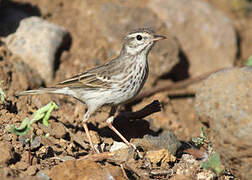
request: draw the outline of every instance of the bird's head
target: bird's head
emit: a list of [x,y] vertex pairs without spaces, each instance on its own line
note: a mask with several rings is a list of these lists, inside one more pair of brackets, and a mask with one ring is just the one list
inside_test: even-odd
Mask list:
[[148,54],[148,53],[156,41],[166,39],[166,36],[156,35],[155,34],[152,30],[148,29],[144,28],[146,29],[139,29],[130,33],[125,37],[124,42],[123,48],[122,52],[131,55],[136,55],[141,53],[145,53]]

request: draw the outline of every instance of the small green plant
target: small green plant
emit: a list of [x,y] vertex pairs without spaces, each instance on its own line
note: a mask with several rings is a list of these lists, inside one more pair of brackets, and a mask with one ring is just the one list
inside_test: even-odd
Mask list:
[[192,142],[197,146],[204,146],[205,144],[209,144],[209,142],[206,135],[204,127],[201,127],[201,133],[200,137],[198,137],[192,138]]
[[220,156],[215,152],[214,151],[210,158],[206,161],[201,163],[201,167],[205,169],[208,169],[213,171],[218,175],[220,175],[223,171],[224,173],[224,169],[222,164],[221,163]]
[[28,161],[30,165],[31,163],[30,159],[31,149],[31,144],[35,136],[31,130],[32,129],[32,124],[38,121],[42,120],[42,124],[44,124],[47,128],[49,124],[48,121],[52,111],[55,109],[56,111],[58,108],[58,107],[55,102],[50,102],[45,106],[39,109],[34,113],[33,113],[31,121],[29,118],[25,118],[21,123],[19,127],[16,127],[16,126],[12,124],[7,126],[6,129],[10,132],[19,136],[24,136],[28,134],[31,131],[31,134],[29,138],[28,136],[25,140],[25,143],[29,145],[29,157]]
[[[0,87],[0,99],[1,103],[5,103],[5,100],[6,96],[4,92],[1,87]],[[1,86],[1,85],[3,82],[4,81],[0,81],[0,85]]]
[[252,56],[250,56],[246,62],[245,65],[250,66],[252,66]]
[[58,107],[54,102],[50,102],[45,106],[39,109],[33,114],[33,118],[30,120],[29,118],[25,118],[22,122],[19,127],[17,127],[14,125],[8,125],[7,128],[8,131],[17,135],[21,135],[21,136],[25,135],[29,132],[31,128],[31,124],[32,124],[40,120],[42,120],[42,123],[46,126],[48,127],[49,123],[48,124],[48,120],[53,109],[58,109]]
[[201,133],[200,137],[193,138],[192,141],[196,146],[200,147],[204,147],[209,157],[207,160],[201,163],[201,168],[206,169],[212,170],[212,171],[216,173],[216,175],[220,175],[224,170],[223,165],[222,167],[221,161],[219,155],[215,152],[213,150],[211,146],[210,142],[207,137],[205,131],[205,130],[202,126],[201,129]]

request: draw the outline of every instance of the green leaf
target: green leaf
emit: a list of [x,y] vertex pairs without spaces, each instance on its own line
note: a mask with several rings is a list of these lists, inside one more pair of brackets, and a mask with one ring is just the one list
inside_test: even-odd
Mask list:
[[44,117],[44,113],[37,113],[37,111],[33,114],[32,123],[33,123],[43,118]]
[[57,107],[56,103],[52,102],[51,103],[48,110],[45,115],[42,121],[44,125],[48,127],[49,123],[48,121],[52,111],[55,109],[58,109],[58,105]]
[[45,115],[42,121],[43,124],[47,127],[48,127],[49,123],[48,121],[50,116],[51,112],[53,109],[49,109]]
[[204,127],[201,127],[201,136],[204,140],[207,139],[207,138]]
[[251,55],[245,63],[247,66],[252,66],[252,57]]
[[17,135],[21,135],[21,136],[25,135],[29,132],[31,128],[31,124],[37,121],[42,119],[44,125],[47,126],[49,125],[48,120],[52,111],[55,109],[58,109],[58,107],[55,102],[50,102],[45,106],[37,110],[33,115],[33,119],[31,120],[30,120],[27,118],[25,118],[22,122],[19,127],[15,127],[15,125],[9,125],[6,127],[8,131]]
[[18,135],[22,136],[27,134],[30,130],[30,120],[27,118],[25,118],[22,122],[20,126],[18,127],[14,126],[16,125],[11,125],[7,126],[7,130],[10,132],[15,134]]
[[42,121],[45,126],[48,126],[49,125],[48,120],[52,111],[52,110],[57,109],[58,109],[58,106],[55,104],[57,103],[51,102],[49,103],[45,106],[39,109],[35,112],[33,116],[32,123],[37,121],[41,119],[43,119]]
[[211,157],[210,157],[208,161],[201,163],[201,167],[205,169],[209,169],[212,170],[218,175],[224,171],[224,169],[221,163],[220,156],[215,152],[214,152]]

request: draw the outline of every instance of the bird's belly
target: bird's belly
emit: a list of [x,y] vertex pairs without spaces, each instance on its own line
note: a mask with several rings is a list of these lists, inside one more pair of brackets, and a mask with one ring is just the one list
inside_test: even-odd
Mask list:
[[130,100],[136,96],[140,91],[142,88],[145,81],[145,80],[140,82],[136,80],[135,82],[132,82],[125,85],[122,88],[118,89],[114,89],[114,91],[112,93],[111,103],[114,104],[122,104]]
[[135,86],[128,86],[124,88],[116,88],[100,90],[81,91],[77,94],[81,95],[79,96],[72,95],[75,97],[83,102],[84,102],[90,106],[94,105],[95,103],[97,106],[110,105],[117,105],[122,104],[131,99],[135,97],[141,89],[139,85]]
[[113,104],[122,104],[130,100],[136,96],[137,95],[137,91],[134,91],[131,90],[127,91],[123,93],[120,91],[116,91],[118,92],[113,93]]
[[110,99],[108,102],[108,104],[112,104],[116,105],[119,104],[123,104],[127,102],[133,98],[139,93],[143,86],[147,78],[148,74],[148,65],[143,58],[144,62],[139,62],[133,66],[132,65],[133,69],[127,69],[126,73],[125,71],[126,76],[123,77],[125,78],[120,77],[121,81],[119,81],[111,87],[111,92]]

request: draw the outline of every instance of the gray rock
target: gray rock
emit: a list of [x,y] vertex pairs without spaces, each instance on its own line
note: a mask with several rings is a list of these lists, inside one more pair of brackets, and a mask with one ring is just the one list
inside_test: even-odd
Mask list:
[[163,148],[168,150],[171,154],[175,155],[175,154],[177,150],[181,145],[180,141],[178,140],[176,136],[172,131],[167,130],[165,131],[164,131],[158,136],[145,135],[144,138],[146,138],[155,148],[159,149]]
[[189,72],[192,77],[224,67],[232,67],[237,52],[236,39],[236,34],[231,20],[219,11],[215,9],[209,4],[200,0],[151,0],[148,5],[166,24],[166,26],[177,38],[180,43],[182,49],[189,61]]
[[31,145],[31,150],[35,149],[39,147],[40,147],[41,143],[41,137],[37,136],[32,140]]
[[210,134],[209,134],[215,149],[219,152],[225,165],[230,168],[235,175],[247,179],[252,176],[252,161],[251,157],[252,147],[252,94],[252,67],[245,67],[241,68],[231,68],[217,72],[212,75],[206,80],[202,84],[201,88],[197,91],[196,95],[195,110],[202,120],[208,122],[210,126]]
[[14,34],[9,35],[5,40],[5,42],[12,53],[21,57],[22,60],[32,68],[37,71],[40,76],[47,82],[51,81],[53,77],[54,73],[54,66],[56,54],[58,51],[64,44],[69,36],[68,32],[64,28],[54,24],[48,22],[38,17],[30,17],[22,20],[17,30]]
[[[154,29],[158,34],[166,35],[169,39],[156,44],[149,56],[150,69],[151,75],[147,83],[151,84],[160,76],[169,72],[172,67],[179,62],[178,55],[178,51],[179,51],[177,42],[169,33],[166,28],[164,23],[149,9],[145,7],[134,7],[127,4],[122,5],[120,2],[102,2],[104,3],[99,3],[99,7],[95,9],[93,14],[95,21],[94,22],[100,30],[103,35],[108,38],[109,41],[116,45],[116,51],[120,51],[121,47],[117,44],[121,44],[123,36],[135,29],[145,27],[150,27]],[[118,54],[118,52],[114,52],[113,54]]]
[[132,139],[131,142],[137,146],[141,146],[144,150],[145,151],[161,149],[167,149],[169,152],[170,153],[174,155],[176,154],[176,152],[181,145],[180,141],[178,140],[176,136],[172,131],[167,130],[165,131],[164,131],[158,136],[145,135],[144,138],[140,139]]

